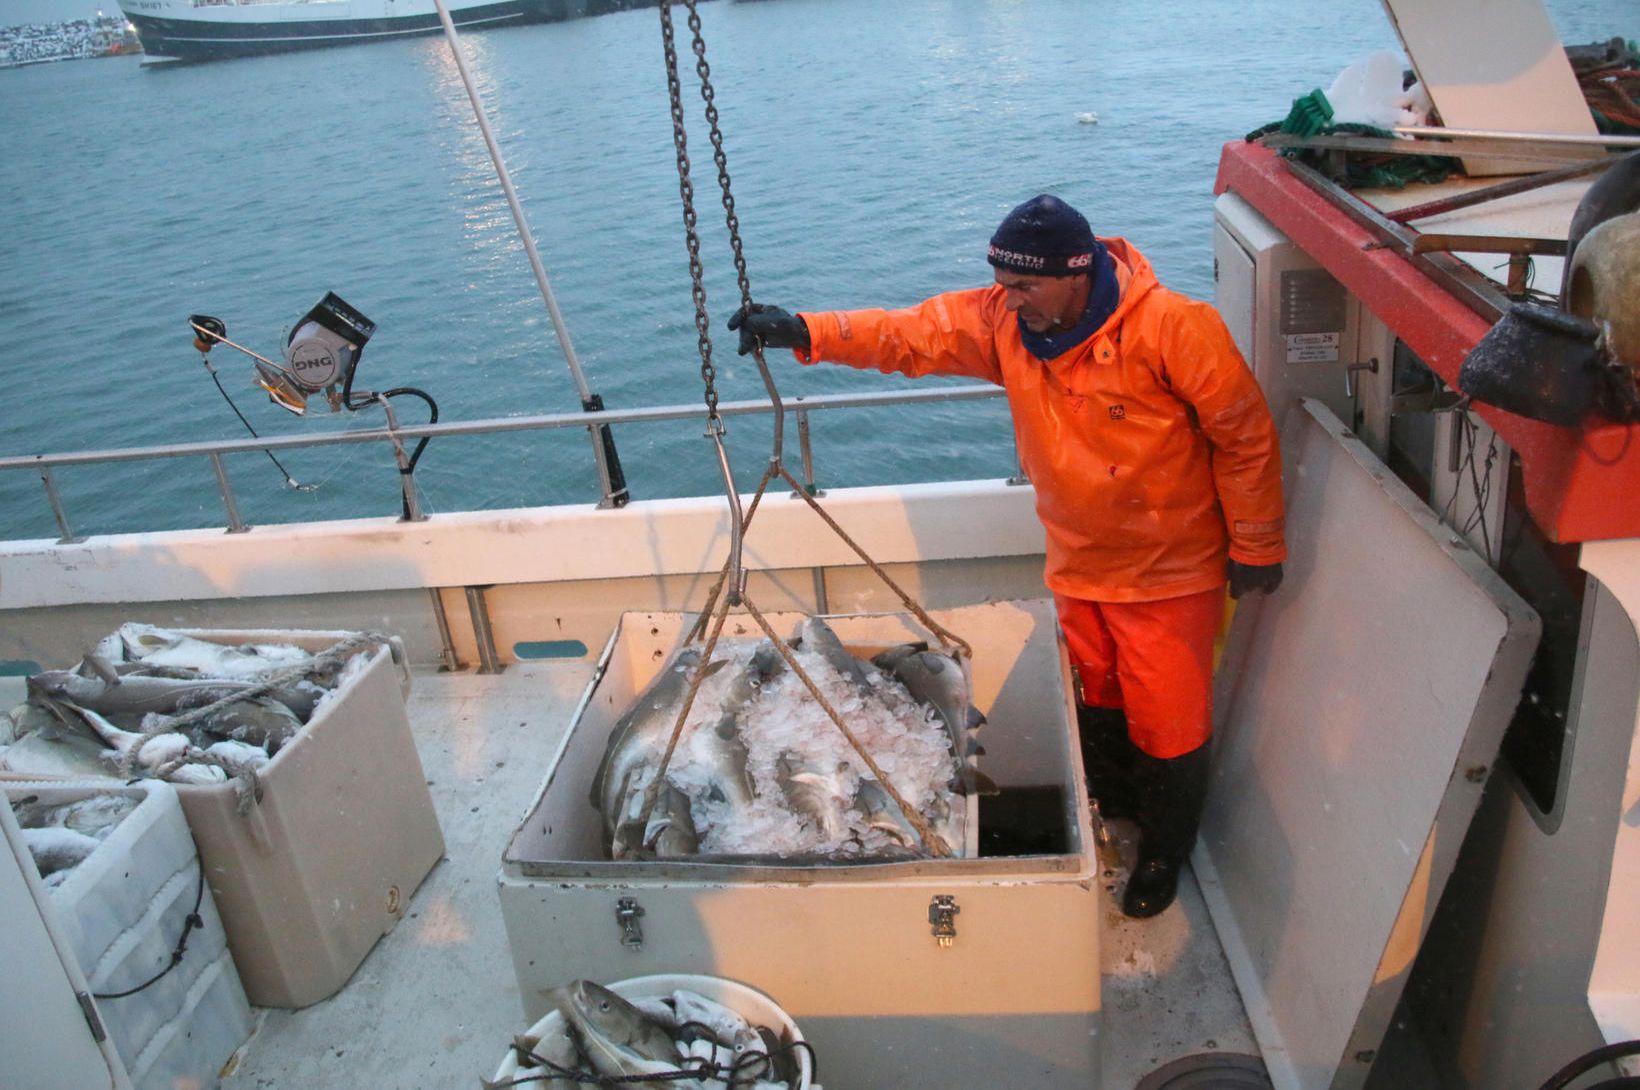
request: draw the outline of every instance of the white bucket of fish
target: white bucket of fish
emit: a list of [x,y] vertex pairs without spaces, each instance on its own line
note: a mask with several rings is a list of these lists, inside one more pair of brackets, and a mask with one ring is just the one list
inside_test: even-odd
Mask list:
[[580,980],[553,991],[551,1010],[514,1041],[487,1087],[593,1084],[602,1079],[621,1079],[623,1086],[686,1090],[816,1090],[813,1054],[791,1017],[767,995],[745,984],[719,977],[691,974],[658,974],[615,982],[606,987]]

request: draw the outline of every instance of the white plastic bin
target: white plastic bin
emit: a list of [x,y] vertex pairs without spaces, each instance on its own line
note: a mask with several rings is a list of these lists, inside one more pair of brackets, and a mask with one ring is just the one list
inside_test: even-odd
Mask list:
[[[605,859],[602,818],[587,797],[611,727],[658,670],[693,617],[675,613],[628,613],[621,618],[535,801],[503,854],[499,895],[525,1014],[530,1021],[546,1013],[541,990],[575,979],[620,980],[655,973],[696,973],[743,981],[779,998],[819,1053],[824,1078],[837,1086],[934,1090],[961,1083],[1071,1090],[1098,1084],[1100,1018],[1100,892],[1067,663],[1050,600],[1030,600],[931,611],[935,621],[972,644],[973,701],[990,719],[982,734],[986,774],[1005,790],[1001,798],[979,800],[982,850],[1004,814],[1019,815],[1026,834],[1008,854],[813,865],[680,859],[617,862]],[[931,637],[907,614],[828,617],[843,644],[857,653]],[[747,618],[731,618],[731,636],[757,631]],[[774,616],[775,631],[790,631],[796,616]]]
[[[237,783],[176,786],[227,927],[228,940],[252,1004],[298,1009],[329,997],[342,987],[378,940],[397,925],[421,881],[444,853],[444,841],[405,712],[408,672],[399,666],[397,648],[382,646],[360,652],[370,657],[364,670],[337,690],[258,775],[262,798],[241,816]],[[326,631],[188,631],[190,635],[223,643],[281,643],[320,653],[353,633]]]
[[[54,887],[43,887],[45,904],[87,979],[99,1015],[136,1090],[215,1087],[220,1069],[252,1031],[251,1011],[226,942],[224,927],[208,886],[201,883],[201,864],[173,786],[159,781],[143,781],[127,786],[85,782],[40,781],[5,784],[8,803],[32,798],[51,806],[103,795],[118,795],[140,800],[93,852]],[[183,957],[171,970],[140,991],[116,999],[111,996],[142,984],[168,965],[197,899],[201,926],[190,931]]]

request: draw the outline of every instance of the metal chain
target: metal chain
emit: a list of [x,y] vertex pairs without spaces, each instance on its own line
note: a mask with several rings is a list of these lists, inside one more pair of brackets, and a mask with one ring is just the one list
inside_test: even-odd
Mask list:
[[[709,65],[705,55],[705,44],[696,0],[684,0],[689,12],[688,21],[693,37],[692,46],[697,59],[696,66],[718,173],[721,195],[743,309],[749,310],[752,305],[751,289],[723,142]],[[771,465],[778,467],[783,458],[784,411],[780,394],[767,364],[761,339],[753,339],[752,355],[774,410],[770,458]]]
[[[697,225],[698,219],[693,202],[694,191],[692,186],[674,32],[669,0],[662,0],[660,11],[674,140],[689,258],[701,366],[700,371],[705,387],[709,434],[722,435],[723,424],[718,412],[718,401],[706,303],[706,294]],[[691,25],[698,28],[698,19],[690,2]]]
[[710,68],[705,55],[705,44],[696,0],[684,0],[689,13],[688,24],[693,36],[692,47],[697,59],[696,69],[701,85],[701,95],[705,105],[705,115],[709,125],[728,232],[743,306],[751,306],[752,298],[735,205],[715,100],[715,91],[710,78]]

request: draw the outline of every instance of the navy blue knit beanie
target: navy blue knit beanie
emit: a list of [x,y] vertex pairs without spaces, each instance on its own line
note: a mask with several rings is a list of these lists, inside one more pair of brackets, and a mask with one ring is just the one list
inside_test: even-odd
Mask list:
[[1013,209],[1003,221],[990,240],[988,261],[993,266],[1022,274],[1044,276],[1070,276],[1090,272],[1094,266],[1094,256],[1102,247],[1095,239],[1087,220],[1071,206],[1053,195],[1041,194]]

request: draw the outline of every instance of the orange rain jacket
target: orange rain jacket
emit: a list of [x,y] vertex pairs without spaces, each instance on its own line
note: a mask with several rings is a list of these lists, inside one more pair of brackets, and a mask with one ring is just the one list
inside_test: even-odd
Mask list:
[[1162,287],[1140,251],[1120,238],[1101,239],[1114,259],[1122,293],[1116,311],[1092,337],[1050,361],[1029,354],[999,286],[942,294],[908,309],[804,313],[812,347],[796,356],[805,365],[823,360],[911,375],[962,375],[993,382],[1006,388],[1023,467],[1035,486],[1038,513],[1047,536],[1045,582],[1055,593],[1096,602],[1152,601],[1205,591],[1225,582],[1225,554],[1245,564],[1271,564],[1285,559],[1279,453],[1274,425],[1262,394],[1215,309]]

